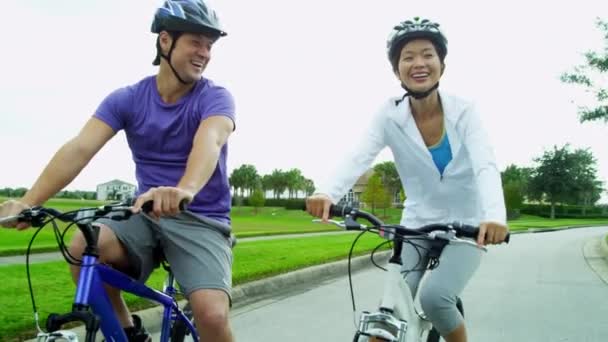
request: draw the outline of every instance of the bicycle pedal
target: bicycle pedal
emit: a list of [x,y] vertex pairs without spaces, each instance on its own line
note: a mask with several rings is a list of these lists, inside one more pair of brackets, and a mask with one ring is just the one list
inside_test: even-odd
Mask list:
[[58,331],[47,333],[41,332],[37,334],[36,341],[39,342],[56,342],[54,341],[61,342],[78,342],[78,338],[77,334],[71,331],[65,330],[58,330]]

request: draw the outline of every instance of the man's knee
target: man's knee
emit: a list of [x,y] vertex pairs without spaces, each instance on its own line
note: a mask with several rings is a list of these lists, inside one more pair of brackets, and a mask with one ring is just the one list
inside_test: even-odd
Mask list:
[[[113,231],[108,227],[104,225],[100,225],[99,236],[97,243],[100,262],[107,263],[117,266],[123,266],[128,265],[127,255],[124,247],[120,242]],[[73,257],[80,259],[86,248],[86,242],[82,232],[78,231],[74,236],[70,244],[69,251]]]
[[221,329],[228,324],[229,314],[229,299],[227,294],[221,290],[197,290],[190,294],[189,298],[193,311],[194,317],[197,323],[203,324],[208,329]]

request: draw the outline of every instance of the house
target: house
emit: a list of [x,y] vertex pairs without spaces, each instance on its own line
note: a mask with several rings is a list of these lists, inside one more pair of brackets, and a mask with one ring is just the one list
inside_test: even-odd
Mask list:
[[365,207],[361,201],[361,196],[365,189],[368,183],[369,178],[373,175],[374,172],[373,169],[369,169],[362,175],[358,179],[353,186],[347,193],[339,202],[339,204],[352,206],[357,207]]
[[121,200],[134,197],[136,189],[136,186],[132,184],[117,179],[101,184],[97,185],[96,191],[97,193],[97,200]]
[[[339,204],[351,206],[359,208],[365,208],[366,206],[364,202],[362,202],[361,197],[367,186],[368,182],[370,178],[374,173],[374,169],[368,169],[364,174],[360,176],[353,186],[347,193],[339,202]],[[397,193],[391,195],[392,199],[391,207],[399,207],[402,203],[399,192],[395,192]]]

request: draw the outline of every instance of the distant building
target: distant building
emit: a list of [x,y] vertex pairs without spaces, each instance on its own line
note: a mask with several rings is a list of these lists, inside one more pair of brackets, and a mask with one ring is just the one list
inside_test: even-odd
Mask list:
[[[370,178],[374,173],[374,169],[368,169],[364,174],[360,176],[351,189],[347,193],[339,202],[339,204],[351,206],[359,208],[365,208],[366,204],[362,201],[361,197],[366,188]],[[391,207],[397,207],[402,204],[398,190],[396,193],[391,195],[392,199]]]
[[101,184],[97,185],[97,200],[121,200],[134,197],[136,189],[136,186],[132,184],[117,179]]
[[361,195],[365,190],[367,186],[369,179],[374,173],[373,169],[369,169],[362,175],[358,179],[353,186],[339,202],[339,204],[347,205],[357,207],[364,207],[364,206],[361,200]]

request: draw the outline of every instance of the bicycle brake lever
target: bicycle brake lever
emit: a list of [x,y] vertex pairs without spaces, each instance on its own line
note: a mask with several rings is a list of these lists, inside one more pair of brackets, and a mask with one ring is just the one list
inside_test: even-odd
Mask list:
[[[343,221],[339,221],[331,219],[327,220],[327,223],[335,225],[341,228],[346,229],[346,226]],[[320,219],[313,219],[312,222],[315,223],[325,223]]]
[[[360,224],[352,219],[352,222],[343,221],[339,221],[331,219],[330,219],[326,222],[335,225],[345,230],[362,230],[366,228],[368,227],[365,225]],[[322,223],[324,222],[320,219],[313,219],[312,222],[315,223]]]

